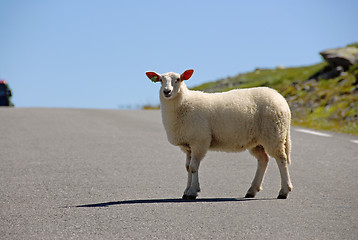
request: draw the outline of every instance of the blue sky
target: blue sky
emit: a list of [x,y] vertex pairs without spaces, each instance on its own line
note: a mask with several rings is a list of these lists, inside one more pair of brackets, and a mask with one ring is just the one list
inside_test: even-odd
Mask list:
[[6,79],[13,91],[13,101],[16,107],[63,107],[86,108],[134,108],[146,104],[159,104],[158,94],[159,84],[151,83],[145,76],[145,71],[151,70],[161,73],[172,71],[180,73],[189,68],[195,68],[195,74],[186,84],[192,86],[249,71],[258,67],[293,66],[308,65],[322,61],[318,52],[328,48],[338,47],[358,41],[358,1],[353,0],[247,1],[236,0],[228,1],[191,1],[183,0],[179,1],[95,0],[65,0],[61,1],[49,0],[0,0],[0,79]]

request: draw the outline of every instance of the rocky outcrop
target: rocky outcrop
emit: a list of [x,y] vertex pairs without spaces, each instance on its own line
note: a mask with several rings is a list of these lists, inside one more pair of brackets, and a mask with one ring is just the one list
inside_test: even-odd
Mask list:
[[347,71],[351,65],[353,65],[358,62],[358,48],[352,47],[343,47],[345,48],[340,48],[330,49],[320,52],[320,54],[329,65],[334,69],[338,67],[342,67],[344,71]]
[[345,72],[349,70],[350,67],[358,62],[358,48],[354,47],[344,47],[342,48],[328,49],[324,51],[320,52],[320,54],[329,65],[328,65],[308,78],[307,80],[315,80],[328,79],[335,78],[343,74],[347,74]]
[[334,68],[329,65],[328,65],[308,78],[307,81],[314,80],[319,81],[317,80],[325,79],[329,79],[337,77],[341,75],[344,71],[342,67],[341,66]]

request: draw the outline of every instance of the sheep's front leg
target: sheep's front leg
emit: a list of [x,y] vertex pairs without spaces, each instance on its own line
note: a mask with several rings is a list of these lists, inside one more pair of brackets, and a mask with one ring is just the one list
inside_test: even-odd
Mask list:
[[188,178],[187,187],[185,191],[184,192],[183,199],[196,199],[196,198],[198,194],[196,193],[200,192],[199,178],[198,173],[200,162],[204,157],[206,153],[206,150],[205,152],[201,151],[193,151],[192,149],[191,154],[187,154],[187,158],[186,165],[188,173]]
[[[184,194],[185,195],[188,190],[191,186],[192,178],[192,174],[190,170],[189,172],[189,168],[191,160],[191,151],[189,150],[184,151],[186,152],[186,162],[185,166],[187,171],[188,177],[187,182],[187,186],[184,192]],[[183,199],[184,197],[183,195]]]

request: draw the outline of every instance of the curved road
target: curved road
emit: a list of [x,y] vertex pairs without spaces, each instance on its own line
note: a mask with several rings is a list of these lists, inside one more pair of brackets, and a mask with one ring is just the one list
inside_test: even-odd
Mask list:
[[293,149],[290,170],[294,189],[286,200],[276,200],[280,185],[279,173],[275,161],[271,159],[261,192],[253,199],[243,199],[256,171],[256,160],[246,152],[238,154],[210,152],[201,165],[200,174],[202,191],[196,201],[184,201],[180,199],[186,184],[185,157],[181,151],[167,142],[159,111],[132,111],[75,109],[0,108],[0,239],[325,239],[358,239],[358,194],[356,189],[358,181],[358,137],[328,132],[313,132],[306,129],[292,128]]

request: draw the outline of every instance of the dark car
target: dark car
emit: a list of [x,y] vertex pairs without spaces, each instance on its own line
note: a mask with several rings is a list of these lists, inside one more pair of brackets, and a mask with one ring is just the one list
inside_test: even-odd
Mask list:
[[7,82],[4,80],[0,80],[0,106],[14,106],[10,99],[10,98],[12,95],[10,88],[8,86]]

